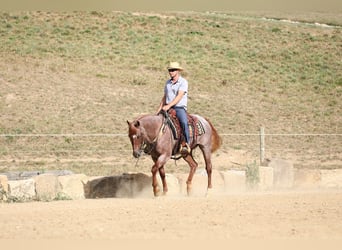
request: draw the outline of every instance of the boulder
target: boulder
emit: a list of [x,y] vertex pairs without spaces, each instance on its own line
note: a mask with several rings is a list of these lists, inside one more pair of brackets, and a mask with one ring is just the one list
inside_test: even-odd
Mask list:
[[270,167],[259,166],[259,180],[258,189],[261,190],[269,190],[273,188],[274,180],[274,169]]
[[57,176],[50,174],[41,174],[43,175],[38,175],[33,178],[35,182],[36,197],[38,200],[45,201],[50,201],[56,198],[57,194],[59,190],[58,180]]
[[321,181],[321,174],[320,170],[316,169],[295,169],[294,172],[294,188],[301,188],[308,189],[315,188],[319,188]]
[[95,178],[90,179],[85,185],[84,189],[86,198],[107,198],[112,197],[129,198],[138,197],[145,194],[146,191],[152,195],[151,177],[145,174],[141,173],[126,173],[116,176],[110,176]]
[[320,188],[321,187],[326,188],[342,188],[342,169],[335,169],[331,170],[320,170],[321,176]]
[[36,195],[35,188],[35,181],[32,179],[25,179],[27,180],[22,180],[8,181],[9,193],[9,197],[13,200],[24,201],[31,200],[35,199]]
[[[208,179],[207,174],[205,168],[201,168],[196,171],[192,180],[192,191],[191,195],[196,196],[203,196],[207,195]],[[222,175],[219,171],[215,170],[212,170],[212,184],[213,188],[208,191],[212,194],[216,194],[224,192],[225,188],[225,185],[224,180]],[[185,174],[178,174],[176,175],[179,180],[181,193],[183,195],[187,195],[187,186],[186,182],[189,174],[187,173]]]
[[26,179],[33,178],[40,175],[49,174],[59,176],[72,174],[72,171],[66,170],[39,170],[35,171],[16,171],[5,173],[3,174],[6,175],[8,178],[8,180],[21,180]]
[[5,201],[7,200],[8,192],[8,179],[6,175],[0,175],[0,201]]
[[268,167],[274,168],[273,169],[273,182],[274,188],[281,188],[279,189],[288,188],[292,188],[294,179],[294,172],[293,163],[290,161],[282,159],[276,158],[274,158],[269,160]]
[[[171,174],[166,174],[166,181],[168,188],[167,196],[168,195],[179,195],[181,190],[180,191],[180,186],[179,181],[177,177]],[[158,173],[157,175],[157,178],[159,187],[161,192],[162,192],[162,182],[160,177]],[[152,175],[151,177],[150,190],[151,194],[153,194],[152,185]]]
[[246,189],[246,171],[242,170],[229,170],[221,172],[222,175],[224,180],[225,191],[228,192],[238,192],[245,191]]
[[87,176],[83,174],[72,174],[70,175],[58,176],[58,181],[60,189],[57,196],[57,199],[70,199],[74,200],[83,199],[85,198],[84,182],[86,182],[87,178]]
[[[85,198],[98,198],[92,193],[94,193],[95,186],[99,183],[102,178],[104,178],[104,176],[90,176],[92,177],[87,177],[87,179],[82,182],[84,191],[84,194]],[[99,198],[101,197],[97,197]]]

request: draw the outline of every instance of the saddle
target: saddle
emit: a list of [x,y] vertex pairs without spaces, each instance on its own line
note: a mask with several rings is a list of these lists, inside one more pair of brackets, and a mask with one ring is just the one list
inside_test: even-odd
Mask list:
[[[164,114],[168,125],[171,129],[174,138],[177,142],[173,150],[174,153],[176,154],[181,145],[182,141],[185,141],[185,137],[182,130],[180,123],[176,115],[176,111],[174,109],[170,109],[167,113]],[[196,144],[197,138],[197,136],[201,135],[205,133],[204,127],[200,120],[195,116],[191,115],[187,112],[188,125],[189,129],[190,143],[190,147],[192,147]]]

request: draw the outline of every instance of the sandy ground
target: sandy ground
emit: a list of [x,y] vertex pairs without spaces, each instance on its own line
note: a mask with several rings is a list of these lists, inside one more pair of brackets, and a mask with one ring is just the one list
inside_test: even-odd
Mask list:
[[61,239],[65,240],[72,239],[338,239],[342,239],[342,190],[331,191],[305,191],[297,192],[291,191],[235,194],[215,195],[207,197],[170,197],[126,199],[105,199],[69,201],[19,203],[10,204],[4,203],[0,204],[0,218],[1,224],[0,239]]

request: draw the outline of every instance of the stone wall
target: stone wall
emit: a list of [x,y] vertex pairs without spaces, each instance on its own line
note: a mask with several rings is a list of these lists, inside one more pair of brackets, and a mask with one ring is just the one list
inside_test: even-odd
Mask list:
[[[26,174],[24,178],[18,178],[18,175],[8,174],[0,174],[0,201],[10,202],[13,201],[29,201],[33,200],[44,201],[71,199],[101,198],[118,197],[118,198],[153,197],[152,186],[152,179],[151,174],[139,173],[127,173],[115,176],[89,177],[82,174],[74,174],[67,171],[62,174],[53,172],[40,174]],[[258,190],[260,191],[282,189],[297,189],[342,188],[342,169],[326,170],[295,169],[291,163],[277,160],[266,166],[259,166],[258,185],[254,187],[253,191]],[[249,191],[250,187],[246,182],[246,172],[243,170],[231,170],[221,171],[213,170],[212,176],[213,188],[211,191],[218,194],[225,194]],[[166,177],[169,191],[167,195],[172,196],[186,195],[186,181],[189,174],[167,174]],[[207,175],[205,169],[198,169],[193,179],[192,186],[194,196],[202,196],[206,194],[207,180]],[[161,190],[161,181],[158,176],[158,182]]]

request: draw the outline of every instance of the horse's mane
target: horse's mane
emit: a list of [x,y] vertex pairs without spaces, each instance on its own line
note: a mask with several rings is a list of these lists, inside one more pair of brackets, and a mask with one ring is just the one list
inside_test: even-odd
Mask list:
[[145,114],[141,115],[134,120],[137,121],[143,119],[145,117],[150,116],[150,114]]

